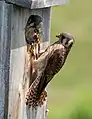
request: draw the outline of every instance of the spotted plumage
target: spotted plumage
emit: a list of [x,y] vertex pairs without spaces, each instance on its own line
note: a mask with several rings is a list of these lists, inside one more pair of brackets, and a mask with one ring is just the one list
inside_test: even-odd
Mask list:
[[27,51],[31,51],[30,52],[34,58],[35,59],[37,59],[40,52],[40,39],[41,33],[40,29],[41,29],[42,20],[40,16],[36,15],[31,15],[28,20],[25,28],[25,37],[27,45]]
[[[44,102],[47,96],[47,94],[45,90],[45,88],[47,85],[52,79],[55,75],[56,74],[58,73],[64,64],[66,60],[68,54],[74,42],[73,38],[70,34],[66,33],[61,33],[63,34],[58,35],[59,40],[54,43],[46,49],[38,59],[38,63],[40,60],[40,65],[42,65],[42,70],[38,76],[33,82],[29,88],[28,92],[26,96],[26,103],[29,107],[32,106],[34,107],[43,105]],[[39,70],[39,67],[38,68]]]

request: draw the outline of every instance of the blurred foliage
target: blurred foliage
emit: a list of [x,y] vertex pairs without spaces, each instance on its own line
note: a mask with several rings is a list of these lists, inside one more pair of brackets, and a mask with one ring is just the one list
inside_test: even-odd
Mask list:
[[88,108],[87,110],[84,106],[82,107],[80,106],[78,107],[74,110],[70,116],[70,119],[92,119],[92,114],[90,114]]
[[[83,107],[87,107],[88,110],[92,113],[92,66],[92,52],[91,54],[92,48],[92,13],[91,15],[92,7],[92,0],[69,0],[69,1],[66,5],[53,7],[52,9],[52,13],[51,30],[51,36],[52,42],[57,39],[54,36],[64,31],[67,32],[71,33],[74,37],[75,39],[75,43],[70,53],[64,66],[60,72],[56,75],[50,84],[49,87],[48,107],[50,111],[49,110],[48,118],[51,119],[70,119],[70,115],[74,112],[77,105],[83,105]],[[75,114],[76,118],[75,117],[71,117],[71,119],[92,119],[92,117],[88,118],[90,117],[83,118],[85,117],[78,117],[78,114]],[[88,115],[79,110],[79,113],[84,114]]]

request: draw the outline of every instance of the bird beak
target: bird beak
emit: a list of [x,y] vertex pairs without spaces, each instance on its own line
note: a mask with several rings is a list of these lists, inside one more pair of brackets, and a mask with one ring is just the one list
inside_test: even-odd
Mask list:
[[60,38],[60,35],[56,35],[57,38]]

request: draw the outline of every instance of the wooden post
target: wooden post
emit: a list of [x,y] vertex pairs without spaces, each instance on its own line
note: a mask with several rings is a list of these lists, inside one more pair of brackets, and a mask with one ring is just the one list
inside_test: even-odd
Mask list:
[[[45,101],[44,105],[36,110],[32,108],[28,109],[27,108],[24,102],[25,91],[23,90],[22,89],[23,83],[25,83],[26,79],[24,82],[23,78],[25,70],[25,63],[26,51],[25,32],[25,28],[27,21],[31,14],[32,15],[40,15],[43,21],[43,30],[44,36],[41,40],[41,49],[46,49],[50,42],[50,13],[51,7],[49,6],[65,3],[65,0],[61,1],[63,2],[55,2],[54,0],[53,4],[50,5],[49,2],[45,2],[44,4],[38,4],[34,2],[33,1],[31,8],[33,9],[27,9],[31,6],[28,4],[22,4],[22,2],[21,0],[13,2],[15,1],[13,0],[6,0],[6,2],[2,0],[0,2],[0,119],[43,119],[46,117],[47,113],[47,102]],[[36,8],[41,8],[39,9],[34,9]],[[8,4],[8,3],[12,3],[13,4]],[[24,7],[28,7],[28,8],[24,8]],[[16,6],[19,5],[21,6]]]
[[[46,36],[45,35],[46,40],[41,42],[45,43],[41,45],[44,46],[45,49],[48,46],[49,42],[49,33],[51,32],[48,32],[49,28],[50,18],[50,8],[46,8],[38,10],[31,10],[31,11],[27,9],[25,10],[22,8],[16,7],[14,6],[11,11],[13,12],[12,15],[13,20],[12,21],[11,28],[14,28],[12,29],[11,42],[11,50],[10,67],[10,73],[9,96],[9,105],[8,110],[9,110],[8,114],[8,118],[13,119],[18,119],[16,118],[23,119],[38,119],[36,118],[42,119],[44,115],[45,118],[45,113],[44,113],[46,109],[46,105],[37,110],[37,114],[36,115],[36,111],[32,109],[27,109],[27,113],[26,111],[25,96],[26,89],[23,89],[23,85],[27,85],[28,83],[28,79],[27,77],[27,82],[24,80],[26,80],[24,76],[24,71],[26,74],[27,66],[25,63],[25,59],[27,58],[26,51],[25,33],[25,27],[28,19],[31,14],[36,14],[42,16],[43,16],[43,21],[47,28],[43,28],[44,32]],[[48,18],[46,21],[46,17],[48,16]],[[19,19],[16,19],[17,18]],[[28,64],[28,61],[27,62]],[[28,89],[28,86],[27,87]]]

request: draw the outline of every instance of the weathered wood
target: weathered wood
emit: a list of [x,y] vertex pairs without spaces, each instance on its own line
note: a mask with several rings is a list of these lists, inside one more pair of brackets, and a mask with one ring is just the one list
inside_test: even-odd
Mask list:
[[25,40],[25,33],[24,35],[25,27],[26,23],[28,19],[31,14],[37,14],[43,17],[43,24],[44,24],[43,28],[44,34],[44,41],[42,41],[43,43],[41,47],[42,49],[46,48],[49,43],[49,38],[50,34],[49,30],[50,22],[50,8],[41,9],[35,10],[30,10],[18,7],[18,6],[13,5],[9,5],[4,2],[0,2],[0,50],[0,83],[0,119],[24,119],[30,119],[34,117],[32,116],[36,116],[36,118],[43,119],[45,116],[46,104],[46,102],[44,107],[38,109],[37,113],[31,109],[26,112],[26,108],[24,104],[24,103],[21,102],[19,95],[19,84],[21,84],[23,80],[24,67],[25,61],[25,49],[26,45]]
[[10,5],[3,3],[5,2],[0,1],[0,119],[7,119],[8,109],[8,100],[9,84],[9,75],[10,59],[10,34],[11,34],[9,30],[10,24],[10,14],[9,16],[10,9]]
[[[38,107],[37,110],[33,108],[28,108],[25,103],[25,93],[28,87],[28,80],[26,80],[25,75],[29,77],[30,76],[25,74],[27,74],[26,69],[28,68],[26,63],[28,63],[27,58],[26,50],[25,33],[25,26],[30,15],[32,15],[32,14],[41,16],[43,20],[43,32],[44,34],[42,39],[41,40],[41,50],[46,49],[50,42],[50,6],[66,3],[66,0],[57,1],[57,2],[54,0],[51,2],[44,0],[22,0],[0,0],[0,119],[43,119],[46,117],[47,113],[47,104],[46,100],[44,104],[42,107]],[[32,8],[42,8],[40,9],[35,9],[35,10]],[[25,88],[22,86],[26,85],[26,87]],[[6,2],[10,3],[12,4],[7,4]],[[30,4],[27,3],[30,2]],[[17,5],[12,5],[15,4]],[[25,7],[27,8],[22,8]]]
[[39,8],[43,8],[52,6],[65,4],[67,1],[68,0],[5,0],[6,2],[15,4],[20,6],[25,7],[32,9]]
[[[25,90],[22,90],[23,86],[26,82],[23,79],[25,67],[26,47],[25,36],[24,31],[25,33],[25,26],[28,19],[31,14],[36,14],[40,15],[43,19],[43,21],[44,27],[43,25],[44,36],[43,40],[40,42],[44,43],[44,47],[42,43],[42,45],[45,49],[49,43],[49,38],[50,34],[49,30],[50,22],[50,8],[47,8],[35,10],[30,10],[22,8],[16,6],[12,6],[11,9],[11,47],[10,64],[10,71],[9,88],[9,101],[8,114],[8,118],[11,119],[41,119],[45,118],[46,107],[46,103],[45,102],[44,106],[40,107],[36,110],[32,109],[27,109],[26,105],[25,104],[25,93],[26,87]],[[19,94],[20,92],[20,96]]]

